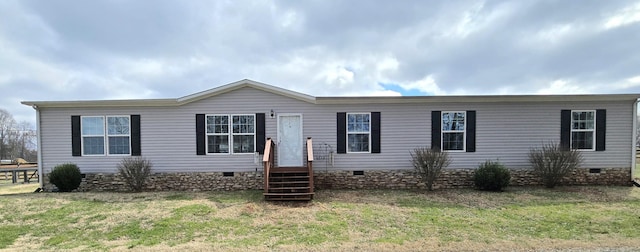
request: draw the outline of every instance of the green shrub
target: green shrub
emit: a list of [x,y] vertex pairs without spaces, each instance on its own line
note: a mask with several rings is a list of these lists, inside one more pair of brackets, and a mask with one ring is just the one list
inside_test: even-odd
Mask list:
[[447,152],[442,152],[438,149],[433,149],[425,147],[420,147],[415,149],[410,153],[412,158],[412,163],[417,172],[421,175],[421,177],[425,183],[429,191],[433,190],[433,184],[436,179],[440,176],[442,169],[448,166],[451,162]]
[[540,149],[536,148],[531,149],[529,153],[529,161],[533,167],[534,173],[538,175],[542,180],[543,184],[548,188],[552,188],[561,183],[562,179],[565,177],[575,169],[579,167],[582,161],[582,157],[580,152],[574,149],[564,149],[559,144],[549,143],[543,145]]
[[49,175],[49,181],[57,187],[59,191],[64,192],[69,192],[78,188],[82,180],[82,176],[80,171],[77,165],[72,163],[68,163],[55,166]]
[[502,191],[503,188],[509,185],[511,177],[510,172],[506,167],[497,161],[488,160],[481,164],[474,174],[474,179],[475,185],[478,189],[482,190],[497,191]]
[[152,163],[146,159],[141,157],[127,157],[122,160],[120,164],[118,164],[118,171],[125,181],[127,185],[132,191],[139,192],[143,189],[147,179],[149,176],[151,171]]

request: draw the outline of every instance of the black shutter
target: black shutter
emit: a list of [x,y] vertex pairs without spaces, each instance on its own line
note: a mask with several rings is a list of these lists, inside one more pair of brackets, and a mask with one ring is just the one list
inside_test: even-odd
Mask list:
[[606,110],[600,109],[601,110],[596,110],[596,140],[595,138],[596,144],[596,151],[605,151],[606,139]]
[[432,129],[431,132],[431,148],[434,149],[441,149],[441,111],[432,111],[431,116]]
[[337,153],[346,153],[346,113],[344,112],[341,112],[337,113]]
[[265,142],[266,142],[265,121],[265,113],[256,113],[256,151],[260,154],[264,154]]
[[381,129],[380,122],[380,112],[371,112],[371,153],[379,153],[381,152],[380,143],[380,133]]
[[80,156],[82,155],[81,146],[81,123],[80,116],[71,116],[71,120],[72,142],[72,156]]
[[196,154],[199,155],[206,155],[206,148],[205,141],[206,143],[205,126],[205,115],[203,114],[196,114],[196,146],[197,150]]
[[466,152],[475,152],[476,150],[476,111],[466,111],[467,120],[466,139]]
[[131,155],[134,156],[141,156],[141,142],[140,119],[140,115],[132,115],[130,116],[131,120]]
[[571,147],[571,110],[562,110],[561,113],[560,141],[560,145],[561,149],[565,150],[569,150]]

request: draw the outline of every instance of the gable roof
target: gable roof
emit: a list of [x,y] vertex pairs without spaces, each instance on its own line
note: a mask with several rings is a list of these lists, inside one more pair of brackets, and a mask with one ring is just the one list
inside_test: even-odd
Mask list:
[[613,94],[579,95],[491,95],[469,96],[404,96],[384,97],[364,96],[356,97],[350,96],[322,97],[316,97],[251,80],[246,79],[178,98],[170,99],[141,99],[119,100],[87,100],[65,101],[21,101],[25,105],[41,107],[120,107],[124,106],[133,107],[179,106],[216,96],[243,88],[252,88],[314,104],[374,104],[397,103],[481,103],[504,102],[564,102],[587,101],[595,102],[614,101],[626,101],[635,102],[640,98],[640,94]]
[[184,104],[204,99],[222,94],[246,87],[248,87],[283,96],[307,102],[311,103],[315,103],[316,97],[277,87],[265,84],[260,82],[254,81],[247,79],[235,82],[218,87],[203,91],[190,95],[185,96],[177,99],[177,103]]

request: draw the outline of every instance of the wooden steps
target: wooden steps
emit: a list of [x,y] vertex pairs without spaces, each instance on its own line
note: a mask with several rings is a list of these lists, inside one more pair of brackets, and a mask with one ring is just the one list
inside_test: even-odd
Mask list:
[[308,187],[287,187],[273,188],[273,190],[307,190],[311,188],[307,186]]
[[308,201],[312,200],[314,195],[313,166],[313,160],[314,160],[312,139],[309,137],[306,142],[307,158],[306,166],[300,167],[276,167],[274,152],[275,144],[271,138],[267,138],[263,155],[264,173],[264,194],[265,200],[292,201]]
[[312,199],[314,194],[311,187],[310,178],[307,167],[289,167],[285,168],[274,168],[270,170],[268,185],[268,191],[263,193],[266,200],[295,201],[308,201]]

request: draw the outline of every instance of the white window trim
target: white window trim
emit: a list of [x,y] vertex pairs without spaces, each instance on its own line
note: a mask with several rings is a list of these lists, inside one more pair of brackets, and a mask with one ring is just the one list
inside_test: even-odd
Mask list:
[[[206,139],[205,143],[206,147],[206,155],[247,155],[249,154],[254,155],[256,151],[256,118],[255,114],[205,114],[205,131]],[[233,136],[237,135],[253,135],[254,148],[253,152],[241,153],[235,153],[233,150]],[[228,133],[208,133],[206,129],[208,125],[207,122],[207,118],[211,116],[226,116],[228,119]],[[254,133],[233,133],[233,116],[252,116],[254,120],[253,121],[253,125]],[[228,136],[227,143],[229,149],[227,153],[210,153],[209,151],[208,136]]]
[[[103,116],[81,116],[81,126],[80,124],[81,132],[81,144],[82,156],[106,156],[107,153],[106,148],[107,148],[106,143],[107,145],[106,136],[106,126],[105,117]],[[85,118],[102,118],[103,120],[103,134],[101,135],[85,135],[84,131],[83,120]],[[103,139],[103,154],[85,154],[85,147],[84,149],[85,142],[84,138],[86,137],[102,137]]]
[[[255,114],[232,114],[234,115],[230,115],[229,126],[230,135],[229,139],[230,143],[230,153],[237,155],[249,155],[249,154],[253,155],[256,151],[256,118]],[[237,153],[233,152],[233,136],[237,136],[235,135],[242,136],[247,136],[252,135],[254,144],[253,147],[254,148],[252,152],[241,153]],[[233,116],[249,116],[253,117],[253,133],[234,133],[233,130]]]
[[[230,155],[232,154],[231,137],[230,132],[232,131],[231,124],[231,119],[232,121],[231,115],[227,114],[208,114],[206,115],[205,116],[205,131],[206,139],[205,143],[206,147],[206,155]],[[214,133],[208,133],[207,131],[208,125],[207,121],[208,117],[221,117],[223,116],[227,117],[227,133],[215,133],[215,129],[214,128]],[[227,136],[227,140],[228,152],[226,153],[215,153],[209,152],[209,139],[208,141],[209,136]]]
[[[579,151],[587,151],[587,152],[596,150],[596,141],[597,115],[596,110],[571,110],[571,114],[570,119],[571,117],[570,126],[570,140],[569,144],[571,149]],[[592,112],[593,114],[593,129],[573,129],[573,113],[575,112],[581,113],[584,112]],[[573,132],[592,132],[592,148],[590,149],[574,149],[573,146]]]
[[[467,114],[466,111],[443,111],[441,112],[440,121],[440,128],[441,133],[440,137],[441,141],[440,146],[440,150],[446,152],[466,152],[466,141],[467,135],[466,131],[468,122]],[[447,113],[463,113],[464,115],[464,129],[462,130],[444,130],[443,127],[443,120],[442,115],[446,114]],[[444,150],[444,134],[446,133],[463,133],[463,149],[461,150]]]
[[[369,112],[353,112],[351,113],[347,113],[345,123],[346,123],[345,127],[346,137],[345,141],[346,145],[346,149],[347,153],[352,153],[356,154],[358,153],[362,154],[371,153],[371,113]],[[349,151],[349,133],[350,135],[349,128],[349,115],[357,115],[360,114],[365,114],[369,116],[369,131],[365,133],[366,132],[354,132],[350,134],[367,134],[369,135],[368,140],[368,150],[366,151],[359,151],[355,152]]]
[[[131,148],[132,150],[131,141],[131,120],[130,115],[107,115],[109,116],[105,116],[104,120],[105,126],[104,131],[105,129],[105,152],[107,156],[131,156]],[[108,130],[108,118],[110,118],[111,117],[124,117],[128,118],[129,126],[129,133],[126,135],[109,135]],[[125,136],[129,138],[129,153],[127,154],[109,154],[109,143],[108,139],[110,136],[115,137],[123,137]]]
[[[131,156],[132,149],[131,142],[131,120],[130,115],[108,115],[106,116],[81,116],[81,144],[82,156]],[[125,117],[129,118],[129,134],[125,135],[108,135],[108,117]],[[129,138],[129,154],[109,154],[109,142],[108,140],[109,136],[117,137],[120,136],[120,137],[125,136]],[[103,135],[84,135],[84,128],[82,122],[84,118],[102,118],[103,122]],[[86,137],[103,137],[103,154],[85,154],[84,149],[85,142],[84,139]]]

